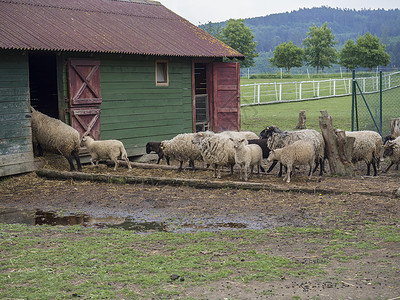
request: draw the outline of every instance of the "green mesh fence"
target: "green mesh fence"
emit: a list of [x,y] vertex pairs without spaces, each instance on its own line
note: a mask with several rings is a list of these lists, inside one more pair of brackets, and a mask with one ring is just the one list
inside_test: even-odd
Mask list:
[[379,132],[383,137],[390,134],[390,125],[391,119],[400,118],[400,72],[388,74],[377,73],[378,76],[370,77],[357,77],[355,73],[353,75],[353,92],[352,121],[352,130],[371,130]]

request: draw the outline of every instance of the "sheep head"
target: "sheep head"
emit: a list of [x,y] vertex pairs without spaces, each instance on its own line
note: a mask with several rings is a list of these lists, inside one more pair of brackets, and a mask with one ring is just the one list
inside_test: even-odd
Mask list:
[[278,127],[274,125],[273,125],[265,128],[265,129],[260,132],[260,136],[261,138],[266,139],[270,137],[273,133],[282,133],[282,130]]
[[395,150],[396,149],[400,147],[395,143],[394,142],[389,140],[389,142],[388,140],[384,146],[383,158],[387,157],[392,156]]

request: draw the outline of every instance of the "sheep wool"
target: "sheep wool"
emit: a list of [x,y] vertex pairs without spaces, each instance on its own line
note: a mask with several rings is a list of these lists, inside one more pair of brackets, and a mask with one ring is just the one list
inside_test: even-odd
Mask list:
[[197,133],[194,139],[193,138],[193,143],[198,145],[199,150],[200,149],[203,160],[208,164],[212,165],[214,169],[214,177],[221,178],[221,174],[220,170],[221,166],[231,166],[231,175],[233,172],[233,167],[235,164],[235,151],[233,146],[233,142],[224,134],[201,133]]
[[90,162],[94,167],[94,165],[98,166],[98,161],[109,159],[113,161],[115,165],[113,170],[116,170],[119,164],[117,159],[120,158],[126,162],[129,169],[132,168],[128,158],[127,153],[124,146],[122,142],[118,140],[100,140],[96,141],[92,138],[90,136],[82,137],[82,146],[87,147],[88,150],[91,156]]
[[391,162],[390,164],[385,171],[385,173],[395,164],[399,164],[400,162],[400,137],[395,138],[397,139],[387,141],[384,147],[383,157],[385,158],[389,158]]
[[185,133],[183,134],[179,134],[170,140],[165,140],[161,142],[162,149],[164,153],[164,155],[170,159],[180,161],[180,166],[178,171],[182,171],[182,166],[185,161],[189,161],[189,163],[194,169],[194,161],[202,161],[202,156],[200,150],[197,146],[192,143],[192,141],[195,135],[194,133]]
[[72,159],[74,158],[77,164],[77,168],[79,171],[82,169],[79,156],[80,142],[80,136],[77,130],[57,119],[48,116],[38,111],[31,107],[31,118],[32,138],[34,146],[41,152],[41,149],[64,156],[68,161],[70,166],[70,170],[74,172],[75,168]]
[[254,167],[255,165],[257,168],[257,174],[260,175],[260,168],[263,157],[262,150],[260,146],[256,144],[248,144],[247,140],[243,138],[238,139],[230,139],[233,141],[235,152],[235,161],[240,167],[240,180],[248,181],[248,170],[250,167],[251,171],[250,173],[252,176]]
[[315,163],[315,153],[313,144],[307,141],[296,141],[294,143],[282,148],[271,150],[269,157],[267,161],[272,162],[270,161],[276,160],[280,162],[287,167],[287,171],[286,175],[283,180],[290,184],[290,176],[293,166],[305,165],[309,165],[310,169],[309,180],[311,179],[312,173],[313,168]]
[[380,168],[380,162],[382,155],[382,151],[383,145],[382,138],[379,133],[378,133],[374,131],[362,130],[364,131],[345,131],[346,136],[354,137],[357,140],[358,137],[365,137],[370,139],[374,144],[375,145],[374,158],[376,162],[376,166],[379,170]]

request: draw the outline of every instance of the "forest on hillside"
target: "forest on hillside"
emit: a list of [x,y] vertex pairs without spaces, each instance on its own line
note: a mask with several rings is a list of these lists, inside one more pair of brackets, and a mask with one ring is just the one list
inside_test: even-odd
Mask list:
[[[302,42],[307,36],[309,29],[312,25],[320,26],[327,22],[328,26],[338,42],[336,46],[337,50],[341,50],[345,42],[350,39],[355,41],[360,36],[364,35],[368,32],[378,37],[382,43],[386,45],[386,51],[391,57],[390,68],[400,67],[400,9],[388,10],[381,9],[375,10],[364,10],[342,9],[322,6],[324,7],[306,8],[295,11],[245,19],[245,25],[251,29],[255,36],[259,57],[255,59],[257,69],[261,72],[266,72],[269,64],[266,61],[272,54],[276,46],[282,43],[291,41],[296,45],[301,46]],[[224,27],[224,22],[220,23],[212,23],[218,26]]]

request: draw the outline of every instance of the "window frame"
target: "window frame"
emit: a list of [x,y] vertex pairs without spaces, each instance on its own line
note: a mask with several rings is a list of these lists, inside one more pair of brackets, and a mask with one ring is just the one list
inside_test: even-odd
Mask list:
[[[169,78],[168,65],[168,61],[166,60],[157,60],[155,63],[155,76],[156,86],[169,86]],[[161,64],[165,67],[163,67],[163,72],[165,79],[165,81],[159,81],[158,76],[158,69]]]

